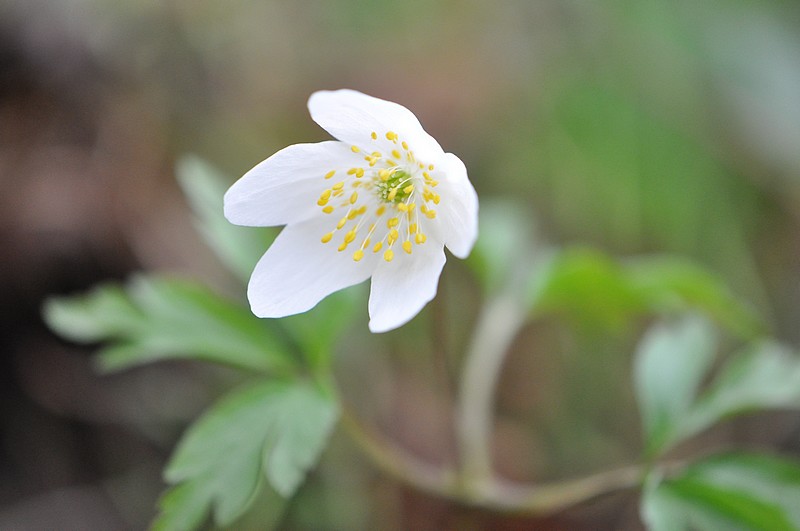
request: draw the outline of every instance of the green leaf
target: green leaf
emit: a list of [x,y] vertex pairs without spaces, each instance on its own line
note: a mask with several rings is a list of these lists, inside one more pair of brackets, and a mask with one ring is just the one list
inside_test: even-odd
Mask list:
[[231,181],[225,178],[214,168],[199,157],[190,155],[182,158],[178,163],[176,169],[177,178],[194,212],[198,229],[209,245],[228,268],[241,279],[246,281],[250,276],[257,261],[265,251],[278,232],[274,229],[245,227],[236,226],[227,221],[223,214],[223,197]]
[[732,357],[712,383],[708,390],[702,395],[684,420],[682,432],[683,437],[694,434],[727,417],[759,409],[774,408],[800,408],[800,358],[793,352],[775,343],[763,342],[748,348]]
[[157,360],[176,358],[194,358],[256,371],[287,371],[293,366],[293,360],[271,336],[262,322],[251,314],[249,310],[219,297],[200,285],[185,281],[143,277],[135,277],[124,290],[116,285],[99,286],[86,295],[48,300],[44,307],[44,318],[53,329],[69,339],[81,342],[108,341],[109,345],[99,355],[100,366],[106,370],[117,370]]
[[691,308],[700,309],[723,324],[728,329],[746,338],[752,338],[764,332],[764,325],[750,307],[735,297],[721,279],[695,264],[680,258],[666,256],[658,257],[640,258],[626,262],[626,270],[635,289],[645,297],[648,306],[663,313],[685,311]]
[[652,531],[666,531],[690,529],[719,530],[730,530],[739,529],[773,531],[792,530],[800,528],[800,467],[797,462],[760,454],[735,453],[714,456],[690,466],[677,477],[662,481],[651,478],[647,483],[642,502],[642,517]]
[[211,510],[216,525],[228,526],[243,514],[259,491],[259,483],[265,473],[271,487],[284,497],[289,498],[299,486],[309,468],[315,464],[338,417],[337,406],[330,396],[308,383],[272,381],[248,386],[230,393],[198,420],[183,437],[165,471],[165,480],[175,485],[163,498],[156,528],[166,530],[191,529]]
[[698,316],[687,316],[679,320],[656,325],[649,330],[638,347],[634,361],[634,380],[636,395],[643,419],[646,439],[647,455],[653,456],[675,440],[681,433],[681,423],[691,408],[700,384],[715,358],[716,339],[712,327],[706,320]]

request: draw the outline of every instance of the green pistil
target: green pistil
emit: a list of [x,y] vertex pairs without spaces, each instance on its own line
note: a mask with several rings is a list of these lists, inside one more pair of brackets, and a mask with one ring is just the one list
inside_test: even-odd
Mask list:
[[[383,202],[396,204],[404,202],[409,198],[413,191],[407,193],[405,190],[412,182],[411,176],[403,170],[397,170],[388,177],[387,181],[378,181],[377,186],[378,195]],[[392,192],[393,190],[396,190],[393,195]]]

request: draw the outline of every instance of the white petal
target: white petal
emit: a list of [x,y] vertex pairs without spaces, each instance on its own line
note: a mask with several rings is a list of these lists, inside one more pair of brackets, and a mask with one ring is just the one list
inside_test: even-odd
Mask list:
[[234,224],[250,226],[267,226],[282,225],[305,220],[319,213],[320,208],[316,203],[320,194],[336,180],[336,175],[329,182],[323,178],[330,170],[339,170],[341,176],[349,167],[361,165],[363,161],[343,142],[327,141],[322,143],[293,145],[279,151],[253,168],[231,186],[224,196],[224,213],[227,219]]
[[367,252],[361,261],[355,262],[352,257],[357,246],[352,243],[346,251],[338,252],[337,248],[344,235],[340,230],[339,236],[326,244],[319,242],[322,235],[333,230],[336,219],[321,217],[297,224],[289,225],[281,232],[272,245],[256,266],[248,286],[248,297],[253,313],[260,317],[281,317],[307,311],[329,294],[367,279],[374,269],[377,257]]
[[381,142],[385,142],[385,134],[390,131],[398,134],[401,140],[406,140],[420,160],[432,159],[440,156],[444,152],[436,140],[425,132],[415,115],[406,108],[398,104],[370,96],[348,89],[333,91],[319,91],[312,94],[309,100],[308,105],[312,119],[336,138],[347,143],[368,149],[371,133],[376,132]]
[[[442,247],[429,241],[421,246],[415,246],[411,255],[396,256],[393,262],[381,262],[377,265],[373,274],[369,304],[370,323],[369,327],[372,332],[384,332],[401,326],[414,317],[436,294],[439,277],[446,260]],[[397,252],[403,253],[402,249]]]
[[437,191],[442,197],[438,212],[440,221],[437,228],[439,235],[452,253],[459,258],[467,258],[478,236],[478,197],[468,178],[466,169],[462,161],[455,155],[447,153],[444,159],[445,164],[443,170],[447,177],[440,181]]

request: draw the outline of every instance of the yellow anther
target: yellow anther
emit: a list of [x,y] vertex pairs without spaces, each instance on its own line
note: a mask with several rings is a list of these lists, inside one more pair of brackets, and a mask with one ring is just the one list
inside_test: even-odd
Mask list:
[[392,228],[398,225],[399,223],[399,219],[395,217],[391,218],[387,221],[387,228]]
[[363,205],[357,209],[358,216],[359,215],[366,213],[367,209],[367,205]]
[[389,249],[385,251],[384,256],[383,256],[385,261],[390,262],[391,262],[394,256],[393,250]]
[[398,188],[392,188],[387,196],[387,198],[389,201],[393,201],[396,196],[398,192]]
[[404,244],[402,246],[405,252],[409,254],[411,254],[412,250],[412,243],[409,239],[402,243]]
[[350,168],[347,172],[348,175],[354,175],[356,173],[357,169],[357,168],[353,167],[355,168]]
[[347,217],[344,217],[340,219],[340,220],[337,224],[337,229],[341,229],[347,222],[348,221]]
[[353,192],[349,199],[350,204],[354,204],[357,202],[358,198],[358,194],[357,192]]
[[435,211],[431,209],[426,212],[426,216],[430,219],[434,219],[436,216],[436,211]]
[[433,200],[434,204],[439,204],[441,199],[439,194],[433,193],[432,192]]
[[402,157],[401,153],[397,150],[396,149],[391,151],[392,156],[398,159],[402,158]]
[[346,216],[348,220],[352,220],[356,218],[359,215],[358,210],[350,210]]
[[380,251],[383,245],[383,243],[382,242],[378,242],[374,245],[373,250],[373,252],[376,253]]
[[363,243],[362,242],[361,248],[364,249],[368,247],[370,243],[370,238],[366,238]]
[[408,144],[404,141],[402,141],[401,144],[404,150],[408,150]]
[[428,210],[427,205],[423,204],[420,207],[420,211],[424,214],[426,214]]
[[389,237],[393,240],[395,240],[399,239],[399,233],[397,229],[391,229],[389,233]]
[[440,182],[433,180],[432,180],[427,183],[431,186],[434,187],[436,187],[439,183]]
[[355,230],[351,230],[346,233],[344,238],[344,242],[348,244],[355,240],[356,235],[356,231]]
[[324,177],[325,179],[329,179],[333,177],[335,174],[335,170],[330,170]]
[[409,225],[408,230],[409,234],[413,234],[417,232],[417,228],[418,228],[416,223],[413,223]]
[[333,233],[331,232],[326,234],[321,238],[321,242],[323,243],[327,243],[332,239],[333,235]]
[[341,190],[344,186],[344,182],[336,182],[332,187],[333,190]]
[[431,178],[430,174],[426,171],[423,171],[423,177],[424,177],[426,181],[430,180]]
[[386,207],[383,205],[382,205],[378,207],[376,211],[376,216],[380,217],[381,216],[385,213]]
[[396,141],[398,137],[398,135],[394,132],[390,131],[385,134],[386,138],[391,141]]
[[386,162],[390,167],[394,167],[398,166],[398,163],[395,161],[391,159],[387,159]]
[[338,248],[337,250],[340,252],[344,251],[347,247],[348,244],[345,242],[343,242]]
[[328,214],[329,214],[333,212],[334,211],[334,207],[330,205],[326,206],[321,210],[325,213]]
[[390,178],[391,172],[385,169],[381,169],[378,173],[379,177],[382,181],[386,181]]
[[404,203],[401,203],[397,204],[397,209],[402,212],[407,212],[408,210],[408,205]]
[[417,233],[415,236],[415,242],[418,244],[424,244],[427,238],[423,233]]
[[377,138],[377,133],[373,131],[372,133],[371,131],[371,138],[374,140],[378,139]]
[[416,205],[415,203],[409,203],[408,206],[408,212],[411,213],[415,209]]
[[328,199],[326,198],[320,198],[317,202],[318,205],[320,206],[324,206],[328,203]]
[[403,192],[406,194],[410,194],[412,193],[414,189],[414,185],[412,184],[410,184],[403,189]]
[[428,167],[429,170],[432,171],[434,170],[434,165],[432,164],[431,163]]
[[351,151],[354,153],[359,153],[360,151],[360,149],[356,146],[351,146]]
[[361,178],[364,176],[365,172],[363,168],[357,168],[355,174],[356,178]]
[[364,254],[364,252],[363,251],[359,249],[353,255],[353,260],[357,262],[361,260],[363,258]]
[[333,192],[333,196],[336,197],[343,195],[344,191],[343,189],[338,189]]
[[321,194],[320,199],[322,199],[326,200],[330,198],[332,191],[329,189],[327,189]]

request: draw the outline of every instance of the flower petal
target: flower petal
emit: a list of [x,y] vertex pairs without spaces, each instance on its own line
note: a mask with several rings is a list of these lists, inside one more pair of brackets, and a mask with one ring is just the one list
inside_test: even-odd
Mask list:
[[362,163],[344,142],[326,141],[321,143],[292,145],[279,151],[253,168],[231,186],[224,196],[224,213],[227,219],[234,224],[250,226],[267,226],[282,225],[306,220],[320,212],[316,202],[321,192],[330,185],[323,177],[331,170],[343,170]]
[[331,219],[326,218],[314,218],[305,222],[286,226],[256,266],[248,286],[248,297],[253,313],[260,317],[282,317],[304,312],[312,308],[322,299],[331,293],[366,280],[374,270],[377,258],[368,252],[361,261],[355,262],[352,257],[353,252],[338,252],[336,243],[332,241],[326,244],[320,242],[321,236],[333,228]]
[[337,139],[363,148],[370,140],[371,133],[376,132],[381,142],[385,142],[385,133],[395,132],[411,146],[417,156],[422,160],[440,157],[443,151],[438,142],[425,131],[416,117],[410,110],[398,104],[363,94],[353,90],[344,89],[335,91],[320,91],[313,93],[309,99],[308,106],[312,119]]
[[443,196],[439,207],[440,223],[438,229],[441,237],[448,248],[455,256],[462,259],[468,256],[477,238],[478,232],[478,197],[468,178],[466,169],[462,161],[455,155],[448,153],[444,157],[446,178],[439,183],[438,191]]
[[443,248],[430,241],[423,245],[415,247],[412,256],[398,256],[392,263],[380,262],[376,267],[372,279],[369,306],[370,321],[369,327],[372,332],[384,332],[401,326],[414,317],[436,294],[439,277],[446,260]]

